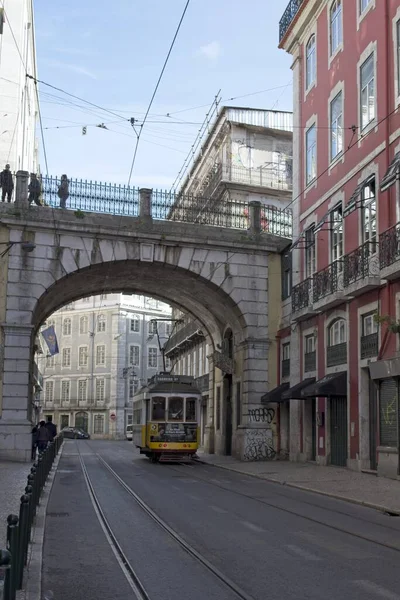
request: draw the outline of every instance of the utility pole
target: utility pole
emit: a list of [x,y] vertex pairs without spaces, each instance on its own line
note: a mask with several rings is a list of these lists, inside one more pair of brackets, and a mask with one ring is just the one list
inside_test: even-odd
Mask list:
[[[156,332],[158,343],[159,350],[161,354],[163,362],[163,372],[166,372],[165,353],[165,349],[167,343],[171,337],[173,332],[176,325],[184,321],[181,319],[156,318],[149,321],[156,324]],[[171,331],[166,341],[162,346],[161,342],[160,337],[158,329],[158,322],[166,322],[170,323],[173,322],[174,326]],[[150,339],[150,335],[149,337],[148,339]]]

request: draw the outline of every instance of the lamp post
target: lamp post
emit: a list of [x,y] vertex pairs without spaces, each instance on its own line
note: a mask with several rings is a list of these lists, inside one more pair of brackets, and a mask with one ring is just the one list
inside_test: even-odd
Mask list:
[[36,247],[36,244],[31,241],[19,241],[17,242],[13,241],[9,241],[7,242],[0,242],[0,246],[6,246],[6,248],[0,253],[0,257],[4,257],[11,249],[14,245],[21,245],[22,250],[25,252],[29,253],[33,251]]

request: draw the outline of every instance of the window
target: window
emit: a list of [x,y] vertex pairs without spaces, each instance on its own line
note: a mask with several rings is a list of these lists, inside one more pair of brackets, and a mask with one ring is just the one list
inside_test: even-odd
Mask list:
[[46,367],[53,368],[55,365],[55,357],[54,355],[50,355],[46,357]]
[[100,300],[106,300],[107,298],[107,294],[101,294],[100,296]]
[[86,346],[81,346],[80,348],[79,346],[78,361],[79,367],[84,367],[88,365],[88,347]]
[[371,0],[360,0],[360,14],[361,14],[365,11],[369,4],[370,4]]
[[362,227],[362,243],[368,243],[368,248],[367,250],[368,254],[374,254],[377,250],[377,230],[376,207],[375,182],[375,178],[373,178],[365,183],[361,191],[361,203],[362,211],[361,209]]
[[378,326],[374,318],[376,314],[376,312],[372,312],[362,316],[362,335],[363,337],[368,336],[374,334],[378,332]]
[[83,299],[82,297],[82,302],[88,303],[90,301],[90,297],[84,297]]
[[172,363],[170,358],[166,357],[165,358],[165,367],[166,371],[170,371],[172,367]]
[[315,81],[316,77],[316,40],[315,35],[312,35],[309,40],[306,47],[306,89],[308,90]]
[[45,401],[51,403],[49,402],[53,402],[54,398],[54,382],[52,381],[47,381],[45,385]]
[[64,379],[61,383],[61,400],[65,402],[69,402],[70,398],[70,381]]
[[183,397],[170,397],[168,400],[168,420],[179,421],[183,421]]
[[331,133],[331,143],[330,147],[331,155],[331,159],[333,159],[339,154],[343,151],[343,115],[342,92],[339,92],[336,97],[332,101],[330,107]]
[[129,364],[132,366],[139,366],[139,358],[140,348],[139,346],[131,345],[129,348]]
[[103,378],[97,378],[96,381],[96,392],[95,390],[96,397],[96,401],[101,402],[105,401],[105,379]]
[[329,346],[335,346],[339,344],[346,343],[347,339],[346,328],[346,323],[344,319],[339,319],[329,326]]
[[94,434],[103,434],[104,432],[104,424],[105,420],[104,419],[104,415],[99,414],[95,414],[97,415],[94,415],[94,428],[93,430]]
[[157,358],[158,352],[157,348],[148,348],[148,367],[155,368],[157,367]]
[[79,325],[79,333],[82,334],[87,334],[88,332],[88,318],[87,316],[83,316],[80,318]]
[[285,300],[290,297],[291,293],[292,281],[292,255],[289,251],[281,255],[281,269],[282,277],[281,288],[281,292],[282,300]]
[[149,333],[150,335],[154,335],[157,334],[157,321],[149,321],[149,327],[148,325]]
[[304,339],[304,344],[305,354],[309,354],[315,352],[315,336],[313,334],[306,336]]
[[64,336],[68,336],[71,335],[71,319],[69,318],[65,318],[63,321],[63,334]]
[[78,381],[78,401],[82,402],[87,400],[87,381],[88,380],[84,379]]
[[219,385],[216,390],[216,429],[220,431],[221,425],[221,389]]
[[396,24],[396,43],[397,63],[397,95],[400,96],[400,20],[398,20]]
[[129,383],[129,399],[133,399],[134,396],[138,390],[139,385],[139,381],[135,378],[130,378]]
[[305,272],[306,278],[311,277],[315,272],[316,265],[315,248],[315,237],[314,226],[313,226],[306,230],[305,235]]
[[166,323],[165,330],[166,336],[170,336],[172,331],[172,323]]
[[71,365],[71,348],[64,348],[62,352],[62,366],[65,367],[70,367]]
[[106,351],[106,349],[105,345],[98,345],[96,349],[96,366],[100,366],[105,365]]
[[186,421],[196,421],[196,406],[197,402],[196,398],[187,398],[186,401]]
[[130,321],[130,331],[136,333],[138,333],[140,330],[140,321],[139,317],[135,315]]
[[313,181],[316,177],[316,163],[317,149],[316,126],[314,125],[307,130],[306,135],[306,183],[307,185]]
[[360,99],[361,109],[361,128],[363,129],[368,126],[375,117],[375,86],[374,63],[374,54],[371,54],[363,64],[360,69],[360,79],[361,95]]
[[282,346],[282,361],[289,360],[290,358],[290,343],[284,343]]
[[330,212],[330,242],[331,262],[337,262],[337,270],[340,271],[342,270],[342,263],[341,259],[343,255],[343,225],[342,206],[340,205]]
[[128,414],[127,417],[127,425],[132,425],[133,423],[133,416],[132,414]]
[[165,420],[166,403],[166,399],[163,397],[153,397],[152,404],[152,420],[155,421]]
[[104,314],[100,314],[102,315],[99,315],[97,323],[97,332],[105,332],[106,330],[106,318]]
[[333,55],[343,41],[342,22],[342,4],[341,0],[334,0],[331,6],[330,13],[330,52],[331,56]]

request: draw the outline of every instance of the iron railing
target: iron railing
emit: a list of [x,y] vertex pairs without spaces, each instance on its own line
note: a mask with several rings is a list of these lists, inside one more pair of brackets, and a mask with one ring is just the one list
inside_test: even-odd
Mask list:
[[287,6],[283,15],[280,20],[279,25],[279,41],[281,41],[285,35],[295,17],[304,1],[305,0],[291,0]]
[[369,358],[374,357],[378,354],[378,332],[372,334],[361,337],[361,359]]
[[344,288],[370,275],[378,274],[379,272],[378,263],[375,267],[372,257],[375,255],[377,248],[377,242],[366,242],[354,250],[343,257],[343,276]]
[[388,229],[379,236],[379,255],[380,267],[381,269],[389,266],[400,260],[400,222]]
[[32,531],[41,494],[56,457],[62,445],[63,437],[61,433],[50,443],[45,451],[39,455],[28,476],[24,494],[20,499],[19,515],[10,514],[7,519],[7,548],[0,551],[0,596],[5,600],[15,600],[17,591],[22,589],[24,569],[28,561],[28,550],[32,535]]
[[325,268],[314,274],[313,279],[313,302],[317,302],[323,298],[340,290],[342,282],[342,263],[339,261],[335,261]]
[[342,343],[330,346],[327,347],[327,367],[331,367],[341,365],[347,362],[347,342]]
[[195,384],[199,391],[203,393],[208,391],[209,389],[209,374],[205,374],[205,375],[200,376],[195,379]]
[[312,278],[310,277],[293,287],[292,292],[292,311],[296,312],[305,308],[311,305],[312,301],[311,297],[312,285]]
[[284,377],[288,377],[290,374],[290,359],[283,359],[281,363],[281,376]]
[[316,351],[311,351],[313,352],[305,353],[304,358],[304,371],[306,372],[315,371],[316,369]]
[[184,346],[192,344],[196,341],[204,338],[204,333],[201,324],[195,321],[191,321],[179,329],[170,337],[165,346],[165,351],[166,355],[171,354],[174,350],[178,350],[180,346]]

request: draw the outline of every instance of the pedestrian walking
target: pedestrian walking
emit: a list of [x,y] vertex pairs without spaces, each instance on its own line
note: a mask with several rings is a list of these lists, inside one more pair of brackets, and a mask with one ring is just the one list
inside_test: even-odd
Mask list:
[[44,420],[42,420],[41,422],[40,420],[39,428],[37,434],[37,444],[38,450],[40,454],[44,452],[45,451],[50,440],[50,435],[48,429],[46,428],[46,424]]
[[62,208],[66,208],[66,202],[69,196],[69,181],[66,174],[61,175],[61,180],[60,185],[58,189],[58,196],[60,199],[60,207]]
[[41,190],[41,185],[35,173],[30,173],[30,182],[28,187],[29,197],[28,196],[29,206],[33,201],[37,206],[41,206],[40,200]]
[[0,186],[2,189],[2,202],[4,202],[7,195],[7,202],[11,203],[11,198],[14,187],[13,177],[10,169],[10,165],[6,163],[5,168],[0,175]]
[[31,459],[34,460],[36,459],[37,439],[38,435],[38,425],[35,425],[32,429],[32,444]]
[[55,437],[56,437],[57,433],[57,429],[56,425],[52,422],[52,416],[47,416],[47,418],[46,427],[49,433],[50,439],[49,441],[52,442]]

